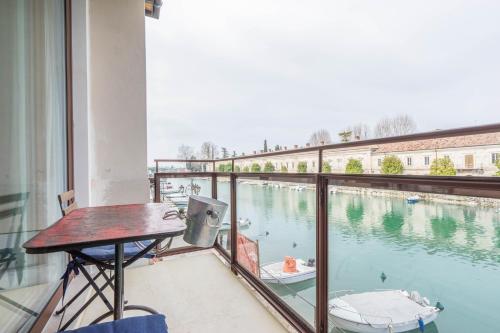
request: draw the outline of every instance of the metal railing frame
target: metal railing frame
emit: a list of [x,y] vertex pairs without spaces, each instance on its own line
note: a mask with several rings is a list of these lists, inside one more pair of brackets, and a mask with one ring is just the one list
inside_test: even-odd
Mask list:
[[[211,179],[212,197],[217,198],[217,181],[219,177],[230,178],[231,237],[230,254],[218,242],[214,247],[228,262],[233,272],[241,276],[254,288],[295,328],[301,332],[309,332],[324,333],[328,332],[328,243],[329,239],[328,230],[328,186],[333,185],[394,190],[464,196],[486,197],[500,199],[500,178],[490,177],[445,177],[423,176],[398,176],[364,175],[284,173],[263,173],[185,172],[179,173],[156,173],[154,178],[155,190],[155,202],[160,202],[159,190],[161,178],[198,178],[202,177]],[[317,263],[315,328],[308,322],[248,270],[237,262],[237,179],[254,179],[264,181],[283,181],[297,183],[315,184],[316,190],[316,258]]]
[[[193,177],[191,178],[206,177],[211,179],[212,197],[217,198],[217,177],[230,177],[231,235],[230,254],[217,242],[214,247],[228,261],[233,272],[240,275],[268,301],[272,306],[300,332],[326,333],[328,329],[328,215],[328,185],[372,188],[390,190],[493,198],[500,199],[500,177],[450,177],[390,175],[355,175],[322,173],[324,153],[331,150],[398,142],[500,132],[500,123],[486,125],[422,133],[401,136],[293,149],[219,159],[194,160],[184,159],[155,159],[156,172],[154,176],[155,201],[160,203],[160,180],[164,178]],[[267,181],[282,181],[315,184],[316,190],[316,259],[317,263],[315,327],[309,323],[250,272],[237,262],[237,248],[236,244],[237,228],[237,179],[255,179]],[[303,153],[317,153],[317,173],[262,173],[216,172],[216,163],[229,161],[234,172],[235,161],[240,160],[271,157],[281,155],[293,155]],[[166,162],[184,162],[212,164],[212,172],[159,172],[159,164]]]

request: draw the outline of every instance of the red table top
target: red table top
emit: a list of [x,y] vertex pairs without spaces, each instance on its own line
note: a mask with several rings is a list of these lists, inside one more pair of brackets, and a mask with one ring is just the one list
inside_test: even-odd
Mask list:
[[82,208],[75,210],[35,236],[23,245],[27,253],[41,253],[56,252],[101,245],[106,245],[152,239],[160,239],[180,235],[185,231],[187,225],[180,219],[162,220],[164,213],[170,209],[166,205],[157,203],[149,203],[147,204],[138,204]]

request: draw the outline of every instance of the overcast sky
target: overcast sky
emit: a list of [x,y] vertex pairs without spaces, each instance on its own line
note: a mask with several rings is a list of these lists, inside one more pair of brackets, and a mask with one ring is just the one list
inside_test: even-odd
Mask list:
[[193,146],[197,152],[203,141],[210,141],[239,153],[262,149],[262,142],[266,137],[270,146],[281,145],[305,144],[312,132],[321,128],[327,128],[336,142],[339,130],[362,121],[372,126],[381,118],[401,114],[412,115],[421,131],[476,125],[500,121],[500,0],[426,0],[422,1],[386,0],[343,1],[329,0],[164,0],[160,20],[146,18],[148,113],[148,159],[177,157],[177,147],[182,144]]

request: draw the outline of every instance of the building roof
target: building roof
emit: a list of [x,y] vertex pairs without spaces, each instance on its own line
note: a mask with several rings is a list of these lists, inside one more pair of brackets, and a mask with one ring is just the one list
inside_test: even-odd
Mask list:
[[442,138],[427,139],[383,144],[378,145],[378,149],[374,152],[378,153],[401,152],[408,151],[431,150],[449,148],[455,148],[490,145],[500,145],[500,132],[490,133],[461,136],[457,136]]

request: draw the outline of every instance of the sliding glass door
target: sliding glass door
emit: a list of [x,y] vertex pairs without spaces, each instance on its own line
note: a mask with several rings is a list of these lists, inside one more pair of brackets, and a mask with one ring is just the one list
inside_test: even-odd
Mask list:
[[65,257],[60,254],[41,256],[26,256],[21,245],[39,230],[55,222],[60,216],[56,195],[66,189],[66,120],[64,0],[41,0],[21,1],[9,0],[1,2],[0,15],[0,248],[0,331],[5,332],[28,331],[57,286],[65,264]]

